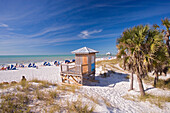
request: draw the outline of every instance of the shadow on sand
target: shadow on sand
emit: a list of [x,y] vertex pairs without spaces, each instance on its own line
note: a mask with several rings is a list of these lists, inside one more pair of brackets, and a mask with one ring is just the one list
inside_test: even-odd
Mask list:
[[123,81],[124,82],[129,82],[129,79],[127,77],[128,74],[111,71],[109,71],[106,73],[97,75],[96,77],[95,75],[95,80],[93,81],[87,81],[85,82],[85,86],[106,86],[113,87],[118,83]]

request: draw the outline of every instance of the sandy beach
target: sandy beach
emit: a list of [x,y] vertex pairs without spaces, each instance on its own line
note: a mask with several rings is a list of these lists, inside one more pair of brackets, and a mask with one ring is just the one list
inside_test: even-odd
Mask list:
[[[168,102],[165,103],[164,108],[159,108],[159,107],[148,102],[140,102],[128,100],[124,99],[123,96],[130,95],[138,95],[140,94],[139,90],[136,76],[134,76],[134,86],[135,90],[131,91],[128,91],[130,83],[130,80],[125,78],[129,73],[120,68],[119,65],[114,65],[119,69],[114,69],[115,73],[110,73],[109,77],[104,78],[100,76],[102,69],[101,67],[96,68],[96,75],[95,79],[99,81],[99,83],[93,83],[87,86],[81,86],[80,92],[86,92],[87,95],[93,95],[91,96],[99,95],[108,100],[111,105],[115,107],[113,107],[108,108],[105,104],[101,105],[97,105],[95,109],[95,112],[106,113],[112,112],[121,113],[137,113],[135,112],[141,113],[145,112],[152,113],[150,112],[159,113],[166,113],[170,111],[170,103]],[[0,71],[0,82],[10,82],[14,81],[18,82],[21,80],[22,76],[25,76],[27,80],[31,80],[35,79],[42,80],[46,80],[52,83],[56,83],[59,84],[61,83],[60,72],[60,66],[41,66],[41,62],[40,64],[39,62],[38,69],[34,68],[18,68],[18,70],[14,70]],[[164,90],[156,88],[154,88],[150,85],[144,84],[144,89],[146,89],[146,93],[162,96],[170,96],[170,91],[168,90]],[[101,58],[95,60],[99,61],[104,59],[105,58]],[[72,95],[70,98],[74,99],[75,97]]]

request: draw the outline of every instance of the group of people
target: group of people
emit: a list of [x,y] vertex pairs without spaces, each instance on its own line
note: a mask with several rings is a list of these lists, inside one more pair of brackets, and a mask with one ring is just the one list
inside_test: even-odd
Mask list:
[[[2,65],[0,68],[0,70],[17,70],[17,68],[20,68],[18,67],[23,68],[28,67],[23,64],[23,63],[18,65],[18,63],[16,63],[15,67],[13,64],[5,66],[6,65]],[[30,62],[28,65],[29,69],[30,67],[37,68],[39,67],[34,64],[36,63],[33,63],[33,66]]]
[[[45,62],[44,61],[43,66],[53,66],[49,63],[51,62]],[[54,61],[54,65],[57,66],[61,65],[60,64],[60,62],[58,61]]]
[[17,63],[15,66],[11,64],[11,65],[6,66],[2,66],[0,69],[1,70],[16,70],[17,68]]
[[44,62],[43,65],[44,66],[53,66],[48,62]]
[[31,67],[36,68],[37,68],[39,67],[34,64],[36,63],[31,64],[30,62],[28,66],[30,69]]
[[65,62],[66,64],[75,62],[75,59],[71,60],[73,61],[67,60],[65,60]]
[[[16,63],[15,67],[13,64],[6,66],[4,66],[4,65],[0,67],[0,70],[17,70],[18,67],[23,68],[27,67],[29,68],[33,67],[31,68],[35,68],[38,69],[38,65],[37,67],[35,63],[29,63],[28,66],[26,66],[22,63],[18,65],[18,63]],[[75,59],[71,60],[73,61],[67,60],[66,60],[63,62],[67,64],[70,63],[75,62]],[[53,66],[49,63],[51,62],[45,62],[44,61],[43,66]],[[54,65],[57,66],[59,66],[61,63],[58,61],[54,61]]]

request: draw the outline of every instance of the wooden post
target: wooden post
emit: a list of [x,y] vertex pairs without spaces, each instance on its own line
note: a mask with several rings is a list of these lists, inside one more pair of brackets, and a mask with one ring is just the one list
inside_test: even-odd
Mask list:
[[62,64],[60,65],[61,71],[62,73]]
[[69,78],[69,74],[67,77],[68,78],[67,83],[70,84]]
[[80,65],[81,73],[81,83],[83,86],[83,67],[84,66]]

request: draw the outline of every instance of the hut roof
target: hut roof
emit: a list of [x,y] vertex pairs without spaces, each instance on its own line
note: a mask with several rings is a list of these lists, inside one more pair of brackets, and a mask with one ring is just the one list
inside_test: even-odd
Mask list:
[[74,54],[85,54],[94,53],[98,53],[98,51],[85,47],[78,49],[74,51],[71,52]]

